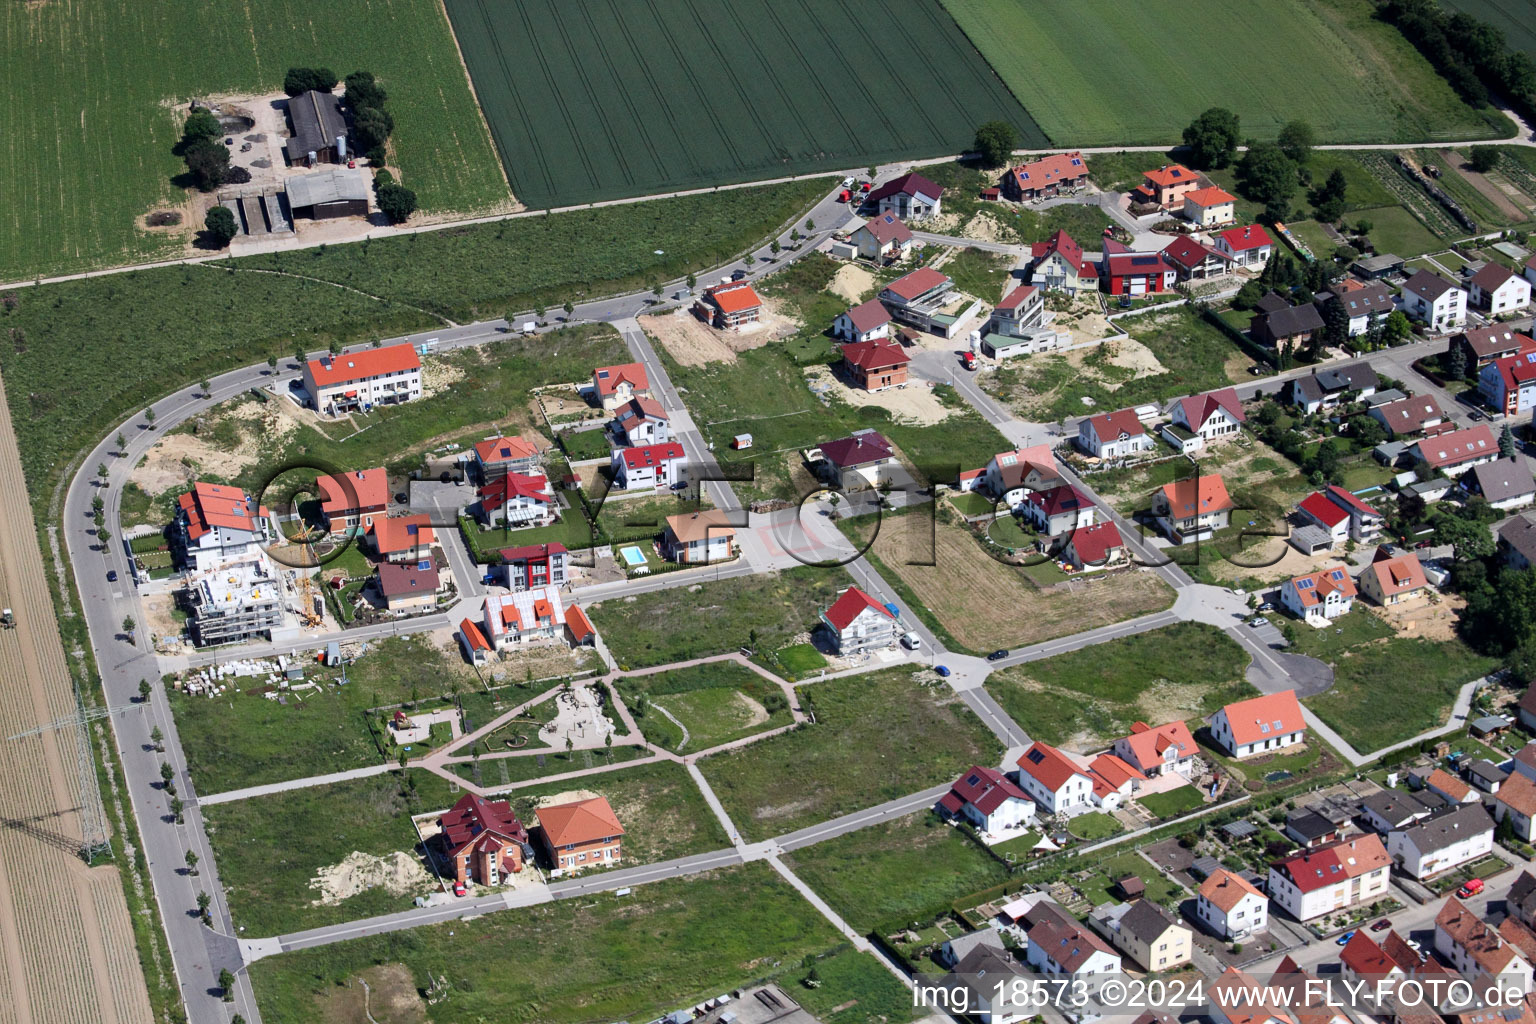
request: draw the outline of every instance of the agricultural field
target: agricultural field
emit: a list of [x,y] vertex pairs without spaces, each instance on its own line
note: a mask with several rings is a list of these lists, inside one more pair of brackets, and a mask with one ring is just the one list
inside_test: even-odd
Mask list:
[[1249,658],[1239,645],[1216,627],[1192,623],[1178,624],[992,673],[985,688],[1029,735],[1055,745],[1082,751],[1099,749],[1126,733],[1135,721],[1157,723],[1201,717],[1232,701],[1255,695],[1243,677]]
[[618,691],[648,741],[673,751],[692,753],[791,723],[790,705],[782,687],[735,661],[724,661],[647,675],[622,676],[617,682]]
[[[1192,4],[1157,0],[1128,18],[1122,5],[1103,0],[1080,3],[1016,3],[1009,0],[945,0],[943,4],[1056,146],[1096,146],[1174,143],[1190,120],[1208,107],[1223,106],[1238,112],[1245,135],[1272,139],[1284,123],[1297,117],[1311,122],[1323,142],[1355,142],[1494,137],[1510,134],[1507,118],[1468,107],[1393,26],[1373,20],[1369,0],[1290,0],[1258,6],[1199,0]],[[1243,54],[1243,76],[1231,75],[1231,54]]]
[[0,282],[176,256],[184,252],[191,234],[144,230],[140,219],[155,209],[181,208],[186,196],[170,182],[185,166],[172,150],[179,139],[187,102],[196,97],[279,93],[289,65],[325,64],[342,76],[359,69],[371,70],[388,93],[395,124],[392,160],[428,215],[484,213],[511,208],[507,185],[440,5],[403,1],[338,0],[321,9],[288,0],[252,0],[233,18],[225,8],[207,5],[120,4],[89,0],[81,4],[9,4],[0,18],[0,179],[6,182],[8,200],[0,217]]
[[1492,26],[1501,33],[1510,48],[1536,60],[1536,26],[1532,25],[1528,10],[1522,4],[1506,0],[1447,0],[1446,7],[1470,16]]
[[902,667],[800,686],[801,705],[814,712],[817,723],[728,752],[700,759],[698,765],[743,836],[753,840],[778,835],[909,794],[949,779],[972,764],[995,765],[1003,752],[995,738],[957,696],[934,675]]
[[[447,9],[517,198],[538,208],[954,153],[969,148],[977,124],[997,118],[1012,122],[1031,146],[1046,143],[1033,121],[943,10],[919,0],[893,0],[873,19],[851,0],[764,5],[741,0],[638,5],[612,0],[574,5],[545,1],[510,5],[481,0],[448,0]],[[891,53],[905,54],[902,74],[891,74]]]

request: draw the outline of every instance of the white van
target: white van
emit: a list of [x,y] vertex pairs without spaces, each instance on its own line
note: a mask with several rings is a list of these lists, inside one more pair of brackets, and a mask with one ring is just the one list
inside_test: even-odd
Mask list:
[[901,645],[910,650],[918,650],[921,644],[921,638],[917,633],[910,631],[901,636],[900,641]]

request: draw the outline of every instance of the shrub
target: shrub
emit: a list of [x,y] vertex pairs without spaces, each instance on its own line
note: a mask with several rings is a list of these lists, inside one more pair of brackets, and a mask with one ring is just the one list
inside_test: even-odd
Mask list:
[[284,92],[290,96],[296,96],[308,91],[330,92],[339,81],[338,76],[328,68],[322,67],[314,68],[295,67],[288,69],[284,82]]

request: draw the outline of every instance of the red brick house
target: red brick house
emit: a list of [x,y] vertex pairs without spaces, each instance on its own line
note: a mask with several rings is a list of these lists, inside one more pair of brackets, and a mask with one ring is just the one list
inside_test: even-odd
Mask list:
[[556,874],[561,874],[579,871],[586,867],[612,866],[619,863],[624,829],[604,797],[597,797],[541,808],[538,812],[539,826],[537,834],[543,849]]
[[883,339],[874,339],[842,345],[842,367],[856,387],[867,392],[879,391],[891,387],[906,384],[908,377],[908,365],[910,358],[899,343]]
[[322,475],[315,481],[322,500],[322,514],[331,533],[359,529],[365,531],[373,525],[376,517],[381,518],[386,515],[390,495],[386,471],[382,467],[368,470],[344,473],[337,477]]
[[508,873],[520,873],[530,852],[528,832],[516,817],[507,801],[491,801],[474,794],[465,794],[439,821],[443,846],[452,865],[455,883],[465,884],[471,881],[488,886],[499,885]]

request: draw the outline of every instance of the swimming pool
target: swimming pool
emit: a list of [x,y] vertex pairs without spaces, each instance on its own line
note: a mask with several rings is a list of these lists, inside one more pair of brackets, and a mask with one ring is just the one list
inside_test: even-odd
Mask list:
[[644,554],[639,547],[631,545],[620,549],[619,554],[627,565],[631,567],[642,566],[646,564],[647,560]]

